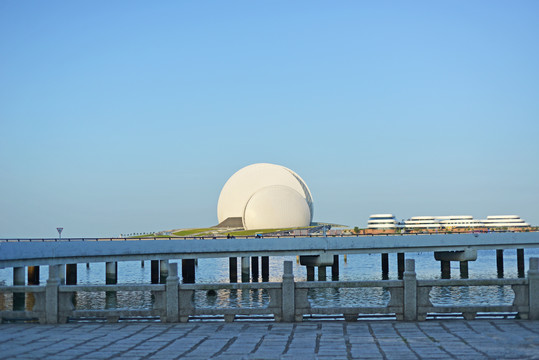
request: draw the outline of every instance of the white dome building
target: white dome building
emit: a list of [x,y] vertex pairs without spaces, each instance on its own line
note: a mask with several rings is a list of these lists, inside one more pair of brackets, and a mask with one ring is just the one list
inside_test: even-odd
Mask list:
[[312,220],[313,212],[313,203],[310,191],[301,177],[288,168],[274,164],[260,163],[244,167],[231,176],[222,189],[218,202],[218,220],[220,224],[231,219],[241,219],[244,228],[248,230],[255,229],[271,229],[309,226]]

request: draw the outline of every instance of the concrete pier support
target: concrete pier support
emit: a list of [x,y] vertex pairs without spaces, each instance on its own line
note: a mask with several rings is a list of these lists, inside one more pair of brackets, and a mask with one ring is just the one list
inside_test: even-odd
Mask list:
[[[105,276],[106,284],[117,284],[117,273],[118,273],[117,269],[118,265],[117,262],[105,262],[105,272],[106,272]],[[117,291],[105,291],[105,309],[113,309],[117,307]]]
[[[25,267],[13,267],[13,286],[25,286]],[[25,292],[18,293],[14,292],[13,295],[13,311],[23,311],[25,308]]]
[[269,257],[267,256],[262,256],[261,258],[262,276],[262,281],[264,282],[268,282],[269,280]]
[[27,271],[27,281],[28,285],[39,285],[40,283],[40,267],[38,266],[28,266]]
[[327,280],[326,267],[327,266],[318,266],[318,281],[325,281]]
[[250,270],[249,257],[242,257],[241,260],[241,274],[242,282],[249,282]]
[[403,279],[403,274],[405,270],[405,254],[403,253],[397,253],[397,263],[398,275],[398,279],[401,280]]
[[467,279],[469,278],[468,265],[468,261],[460,261],[460,277],[463,279]]
[[503,249],[497,249],[496,252],[496,259],[497,273],[497,277],[499,278],[503,278],[504,271],[503,256]]
[[182,279],[183,283],[195,283],[195,266],[196,262],[195,259],[182,259]]
[[315,273],[314,266],[306,266],[307,277],[307,281],[314,281],[315,275]]
[[159,282],[159,260],[151,260],[151,283],[154,284],[158,284]]
[[167,260],[160,260],[160,279],[159,283],[164,284],[165,284],[169,273],[169,261]]
[[440,261],[441,269],[441,278],[444,279],[450,279],[451,275],[450,261],[442,260]]
[[460,265],[460,274],[461,278],[466,279],[468,278],[468,262],[477,260],[477,250],[471,249],[466,250],[450,251],[446,251],[434,252],[434,256],[435,260],[440,261],[441,273],[441,279],[447,279],[451,278],[451,270],[450,266],[452,261],[457,261]]
[[237,265],[237,257],[233,257],[229,258],[229,279],[230,283],[236,283],[238,282]]
[[335,255],[333,256],[332,275],[332,281],[338,281],[339,279],[339,255]]
[[117,262],[106,262],[105,267],[106,265],[106,276],[105,274],[106,280],[106,284],[117,284],[117,269],[118,265]]
[[388,280],[389,278],[389,265],[388,254],[386,253],[382,253],[381,256],[381,261],[382,275],[382,279],[384,280]]
[[77,283],[77,264],[66,264],[66,285],[76,285]]
[[259,276],[259,258],[256,256],[252,256],[251,259],[251,281],[254,282],[258,282]]
[[66,282],[66,265],[64,264],[60,264],[62,265],[58,265],[58,276],[60,280],[60,284],[64,285]]
[[145,264],[143,259],[141,262],[141,268],[144,268]]
[[517,249],[517,265],[518,277],[520,278],[524,278],[525,276],[525,270],[524,253],[524,249]]

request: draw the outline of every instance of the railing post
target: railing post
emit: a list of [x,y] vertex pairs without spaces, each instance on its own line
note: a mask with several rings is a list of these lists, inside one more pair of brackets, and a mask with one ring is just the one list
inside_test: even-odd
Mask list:
[[58,324],[58,305],[59,291],[60,279],[59,277],[60,265],[49,265],[49,277],[46,284],[45,307],[45,320],[47,324]]
[[405,265],[405,270],[403,275],[404,293],[404,320],[409,321],[413,321],[417,320],[417,280],[415,270],[415,259],[407,259]]
[[282,322],[293,322],[295,319],[295,287],[293,271],[293,265],[292,261],[284,261],[284,268],[282,284]]
[[535,257],[530,259],[528,275],[529,293],[529,320],[539,320],[539,258]]
[[178,267],[178,263],[169,263],[169,273],[166,280],[166,322],[179,322],[179,286]]

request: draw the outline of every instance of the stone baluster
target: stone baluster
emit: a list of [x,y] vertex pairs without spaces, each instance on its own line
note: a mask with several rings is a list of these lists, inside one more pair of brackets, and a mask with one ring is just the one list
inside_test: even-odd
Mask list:
[[166,280],[166,322],[179,322],[179,286],[178,267],[178,263],[171,263],[167,265],[169,271]]
[[293,271],[293,267],[292,261],[284,261],[284,268],[282,284],[282,322],[293,322],[295,319],[295,287]]
[[60,278],[59,274],[61,265],[49,265],[49,276],[46,284],[45,307],[45,322],[48,324],[58,324],[58,314],[59,292]]
[[403,275],[404,291],[404,320],[409,321],[413,321],[417,320],[417,280],[415,270],[415,259],[407,259],[405,265],[405,270]]

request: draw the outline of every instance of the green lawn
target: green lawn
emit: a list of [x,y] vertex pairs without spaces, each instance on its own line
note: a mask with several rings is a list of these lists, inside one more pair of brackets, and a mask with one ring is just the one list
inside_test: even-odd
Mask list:
[[309,228],[307,227],[305,228],[295,228],[275,229],[267,229],[251,230],[233,231],[235,232],[224,233],[225,235],[228,234],[235,236],[253,236],[257,234],[263,234],[277,232],[282,231],[301,230]]
[[210,228],[198,228],[194,229],[187,229],[183,230],[173,233],[173,235],[178,236],[192,236],[190,235],[206,232],[207,232],[212,229]]

